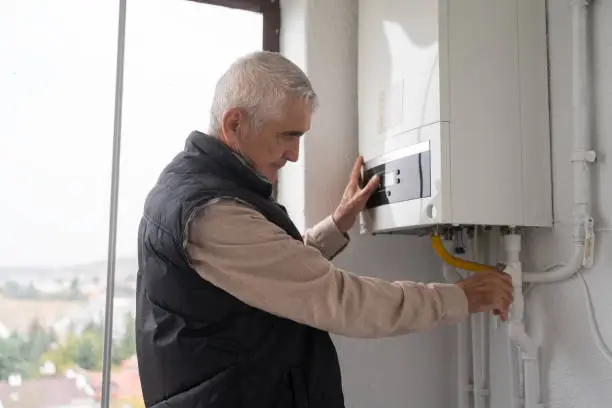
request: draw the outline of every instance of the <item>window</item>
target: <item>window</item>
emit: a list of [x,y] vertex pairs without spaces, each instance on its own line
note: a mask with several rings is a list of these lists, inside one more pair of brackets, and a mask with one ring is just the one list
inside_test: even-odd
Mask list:
[[0,11],[0,166],[0,213],[2,228],[0,244],[0,402],[4,408],[60,406],[78,399],[89,405],[95,403],[95,395],[87,385],[87,375],[101,369],[102,331],[101,320],[105,302],[105,272],[107,268],[108,216],[113,124],[113,110],[118,2],[70,0],[14,0],[1,2]]
[[[133,328],[137,242],[137,230],[145,198],[161,171],[183,146],[189,133],[194,130],[207,131],[209,121],[208,114],[216,80],[237,56],[262,48],[262,17],[259,13],[187,1],[165,0],[130,0],[127,16],[126,51],[123,121],[117,245],[118,259],[115,279],[114,324],[118,329],[125,327],[128,335]],[[111,396],[113,401],[132,402],[140,390],[135,362],[133,339],[121,340],[124,335],[117,332],[117,343],[113,351],[113,359],[120,364],[112,373],[111,380],[118,388],[116,394]]]
[[[0,406],[4,408],[89,407],[143,407],[135,355],[134,323],[137,229],[145,197],[162,168],[182,147],[191,130],[207,130],[208,112],[216,79],[236,57],[257,49],[279,50],[280,8],[275,0],[190,1],[186,0],[130,0],[127,5],[122,92],[116,93],[117,25],[121,0],[11,0],[0,3],[0,112],[0,215],[3,227],[0,242]],[[122,102],[121,141],[116,222],[109,223],[112,195],[114,113],[116,94]],[[112,344],[107,364],[103,364],[107,295],[112,293]],[[109,259],[109,232],[116,233],[116,250]],[[109,289],[106,284],[109,268],[115,273]],[[105,390],[103,368],[107,369],[109,381]]]

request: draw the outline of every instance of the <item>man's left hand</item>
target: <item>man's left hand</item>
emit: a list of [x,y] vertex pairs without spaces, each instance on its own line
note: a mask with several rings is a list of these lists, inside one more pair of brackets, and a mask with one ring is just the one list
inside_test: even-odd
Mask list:
[[379,177],[375,176],[370,179],[365,187],[361,188],[361,170],[364,163],[363,157],[360,156],[356,161],[351,172],[350,179],[339,204],[332,216],[337,227],[342,233],[346,233],[354,224],[359,214],[364,208],[367,201],[377,188],[379,184]]

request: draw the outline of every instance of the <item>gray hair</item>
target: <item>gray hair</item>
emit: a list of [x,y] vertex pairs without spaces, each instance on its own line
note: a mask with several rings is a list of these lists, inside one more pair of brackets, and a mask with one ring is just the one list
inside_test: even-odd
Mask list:
[[227,109],[236,108],[243,110],[247,115],[253,128],[257,131],[268,120],[280,117],[288,102],[300,100],[309,105],[314,112],[317,106],[317,97],[307,76],[298,66],[280,54],[271,52],[262,51],[248,54],[236,60],[222,76],[217,83],[210,113],[209,134],[219,137],[221,131],[223,114]]

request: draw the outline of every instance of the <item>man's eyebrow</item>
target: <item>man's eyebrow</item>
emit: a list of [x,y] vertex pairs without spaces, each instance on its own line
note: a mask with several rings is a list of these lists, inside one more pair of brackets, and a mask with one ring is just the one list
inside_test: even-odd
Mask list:
[[301,136],[306,132],[302,130],[290,130],[288,131],[281,132],[282,135],[287,136]]

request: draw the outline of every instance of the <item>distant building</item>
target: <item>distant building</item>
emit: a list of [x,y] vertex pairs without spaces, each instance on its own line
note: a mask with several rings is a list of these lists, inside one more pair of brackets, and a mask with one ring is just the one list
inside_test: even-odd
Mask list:
[[66,290],[66,285],[62,284],[63,283],[56,280],[42,280],[40,281],[36,281],[31,283],[32,287],[37,291],[42,294],[50,295],[53,294],[60,294]]
[[74,378],[69,378],[64,376],[48,377],[44,377],[39,379],[22,381],[12,376],[11,381],[4,381],[0,382],[0,407],[5,408],[99,408],[99,402],[95,400],[93,389],[89,386],[86,378],[81,375]]
[[[138,369],[137,357],[135,355],[122,362],[119,368],[113,369],[110,380],[110,389],[111,399],[123,400],[127,399],[131,400],[135,399],[142,400],[143,398]],[[89,382],[95,391],[96,398],[100,398],[102,389],[102,372],[92,372],[88,374]]]
[[[5,339],[9,337],[10,335],[11,334],[9,329],[1,322],[0,323],[0,339]],[[2,406],[0,406],[0,408],[2,408]]]

